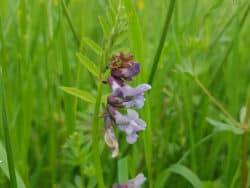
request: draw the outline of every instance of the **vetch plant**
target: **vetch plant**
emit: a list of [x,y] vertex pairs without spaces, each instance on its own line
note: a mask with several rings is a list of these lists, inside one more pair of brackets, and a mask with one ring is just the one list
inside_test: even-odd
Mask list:
[[[137,132],[144,130],[146,127],[146,123],[141,119],[136,111],[128,108],[142,108],[145,100],[144,96],[144,92],[150,90],[151,86],[147,84],[141,84],[136,87],[132,87],[127,84],[128,81],[132,81],[135,76],[139,74],[140,70],[140,63],[133,61],[133,55],[125,55],[122,51],[119,55],[114,55],[110,64],[106,67],[110,69],[111,74],[107,80],[103,82],[107,84],[112,88],[112,93],[107,98],[106,113],[105,111],[104,119],[106,128],[105,137],[105,141],[107,145],[111,148],[112,152],[112,157],[118,156],[119,150],[119,145],[114,133],[113,124],[117,125],[118,129],[122,132],[126,134],[126,140],[129,144],[133,144],[136,142],[138,137]],[[127,108],[127,114],[123,114],[118,110],[122,108]]]

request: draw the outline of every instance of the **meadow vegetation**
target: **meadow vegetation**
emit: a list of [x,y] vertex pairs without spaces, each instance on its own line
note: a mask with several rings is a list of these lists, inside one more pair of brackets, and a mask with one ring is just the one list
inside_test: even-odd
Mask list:
[[[250,184],[250,176],[248,172],[250,167],[248,134],[250,113],[250,20],[249,16],[250,4],[248,0],[183,1],[179,0],[63,0],[0,0],[0,161],[0,188],[76,188],[111,187],[116,182],[125,182],[142,172],[147,179],[142,187],[157,188],[247,188]],[[102,115],[105,110],[106,99],[111,91],[103,82],[110,75],[105,66],[110,63],[112,55],[122,52],[133,55],[135,61],[140,62],[141,72],[130,84],[148,83],[153,88],[145,94],[145,106],[138,112],[147,125],[146,129],[140,133],[136,144],[127,144],[125,135],[116,131],[120,151],[117,158],[112,158],[111,153],[104,140],[105,127]]]

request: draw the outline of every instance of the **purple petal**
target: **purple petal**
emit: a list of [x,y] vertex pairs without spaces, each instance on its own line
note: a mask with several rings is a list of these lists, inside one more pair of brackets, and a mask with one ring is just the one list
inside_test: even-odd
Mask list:
[[121,71],[124,77],[127,78],[132,77],[136,75],[140,72],[140,64],[138,63],[133,63],[131,67],[127,68],[121,68]]
[[107,79],[107,83],[111,86],[113,91],[123,86],[124,86],[124,81],[121,80],[121,79],[113,77],[114,76],[109,76],[108,81]]
[[128,181],[129,182],[123,183],[117,184],[117,183],[113,185],[113,188],[141,188],[142,184],[146,181],[146,177],[141,173],[139,174],[135,177],[135,178]]
[[146,126],[146,124],[143,120],[139,119],[137,119],[135,120],[138,126],[139,130],[144,130]]
[[121,114],[121,113],[117,111],[115,116],[115,120],[116,124],[121,125],[128,125],[130,120],[127,118],[128,117]]
[[138,188],[146,181],[146,177],[141,173],[139,174],[132,180],[129,181],[134,185],[128,188]]
[[135,132],[135,134],[131,134],[126,136],[126,141],[130,144],[134,144],[137,140],[138,136]]
[[134,120],[139,118],[139,117],[138,113],[134,110],[130,109],[127,110],[127,115],[129,119]]
[[147,84],[141,84],[135,88],[133,88],[127,85],[122,86],[124,87],[118,88],[116,89],[121,90],[122,93],[124,98],[129,97],[131,97],[143,94],[146,91],[152,88],[151,87],[151,86]]
[[123,132],[127,134],[125,135],[129,135],[134,133],[135,131],[133,126],[125,125],[119,125],[118,128]]
[[143,120],[139,119],[139,116],[137,112],[133,110],[129,109],[127,111],[127,115],[124,115],[117,111],[115,117],[115,121],[118,126],[119,130],[125,133],[127,142],[131,144],[135,143],[138,137],[137,132],[140,131],[144,130],[146,126],[146,124]]
[[112,69],[111,73],[112,75],[113,76],[120,79],[124,79],[128,81],[132,80],[132,77],[137,75],[140,71],[140,64],[135,62],[130,62],[131,64],[131,66],[123,68],[118,68]]

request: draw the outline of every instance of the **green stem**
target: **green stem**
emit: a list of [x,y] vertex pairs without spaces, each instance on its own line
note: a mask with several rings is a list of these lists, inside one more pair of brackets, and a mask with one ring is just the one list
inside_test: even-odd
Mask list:
[[103,86],[101,82],[99,81],[98,89],[97,91],[97,95],[94,112],[93,121],[92,135],[93,145],[93,151],[92,149],[94,160],[96,173],[98,181],[99,186],[97,187],[104,188],[105,186],[103,178],[100,158],[99,147],[99,138],[98,134],[99,124],[99,114],[101,103],[102,90]]
[[162,32],[162,33],[157,50],[157,51],[154,58],[153,64],[149,78],[148,83],[151,84],[152,84],[155,74],[155,73],[157,69],[160,57],[163,47],[163,46],[165,42],[167,32],[169,28],[170,23],[174,8],[175,2],[175,0],[171,0],[168,10],[166,13],[166,17],[164,26]]
[[201,89],[208,97],[225,115],[237,126],[239,124],[232,116],[222,105],[208,90],[200,81],[195,75],[194,79],[197,84]]

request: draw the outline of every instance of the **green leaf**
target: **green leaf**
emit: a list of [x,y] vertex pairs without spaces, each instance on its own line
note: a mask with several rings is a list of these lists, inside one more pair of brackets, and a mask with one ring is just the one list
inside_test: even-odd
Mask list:
[[99,56],[101,56],[102,48],[96,43],[90,39],[88,38],[83,38],[83,43],[89,47]]
[[99,76],[99,70],[97,66],[88,58],[87,57],[82,55],[81,53],[77,53],[77,57],[78,57],[80,61],[91,74],[97,77]]
[[83,100],[84,101],[91,103],[93,103],[94,105],[95,101],[95,97],[93,95],[86,91],[80,90],[76,88],[68,87],[61,87],[61,89],[67,93],[77,97]]
[[235,134],[240,135],[244,133],[244,131],[240,128],[236,127],[235,125],[231,125],[217,121],[210,118],[206,118],[206,119],[208,122],[209,123],[214,126],[216,132],[217,131],[229,131]]
[[105,38],[108,39],[109,33],[108,25],[107,24],[102,16],[99,16],[99,21],[102,28],[103,33]]
[[128,180],[128,166],[127,157],[125,157],[121,159],[118,161],[118,182],[120,183],[127,182]]
[[194,188],[202,188],[203,186],[201,181],[196,174],[194,174],[191,170],[184,166],[180,164],[175,164],[171,166],[168,170],[170,172],[175,173],[182,176],[183,177],[192,184]]
[[[5,149],[4,148],[2,143],[0,141],[0,168],[7,177],[10,178],[9,173],[7,158]],[[22,179],[17,171],[15,170],[16,171],[17,183],[17,187],[20,188],[24,188],[26,187]]]

